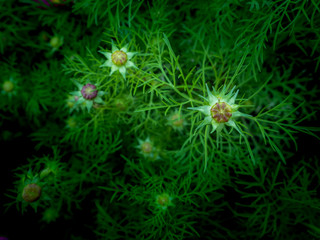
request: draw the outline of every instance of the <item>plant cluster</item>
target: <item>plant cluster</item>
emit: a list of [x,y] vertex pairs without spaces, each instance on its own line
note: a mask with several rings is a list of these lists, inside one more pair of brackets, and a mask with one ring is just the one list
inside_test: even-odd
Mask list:
[[[319,124],[320,89],[318,83],[320,56],[320,6],[317,0],[184,1],[80,0],[21,0],[17,1],[0,1],[0,121],[2,146],[23,149],[24,142],[31,147],[22,153],[12,153],[10,168],[2,170],[11,172],[3,192],[5,217],[17,210],[21,215],[32,212],[42,230],[38,233],[41,240],[49,226],[58,222],[77,221],[77,226],[66,230],[59,229],[60,239],[284,239],[320,238],[319,160],[316,149],[320,147]],[[18,236],[0,227],[0,238]],[[4,147],[2,155],[9,155],[9,150]],[[80,211],[83,218],[76,219]]]

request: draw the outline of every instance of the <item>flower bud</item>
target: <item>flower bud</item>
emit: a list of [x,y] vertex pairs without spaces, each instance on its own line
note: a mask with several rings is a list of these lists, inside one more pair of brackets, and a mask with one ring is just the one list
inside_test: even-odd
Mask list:
[[180,115],[179,113],[174,113],[176,114],[173,114],[170,118],[172,125],[176,127],[183,127],[184,120]]
[[81,90],[81,93],[84,98],[88,100],[94,99],[98,94],[98,90],[96,90],[97,88],[95,85],[88,83],[86,85],[85,84]]
[[232,110],[229,104],[228,104],[224,102],[219,102],[212,106],[212,107],[210,111],[211,113],[211,117],[218,123],[223,123],[228,122],[232,115]]
[[127,61],[128,60],[127,55],[126,53],[120,50],[115,51],[111,56],[111,59],[114,64],[118,66],[123,66]]
[[141,145],[141,149],[143,153],[148,154],[152,152],[152,144],[149,142],[145,142]]
[[22,198],[27,202],[34,202],[38,200],[40,198],[41,194],[41,187],[38,185],[34,183],[33,183],[25,186],[22,193]]
[[172,197],[170,197],[170,195],[166,193],[162,193],[162,194],[156,196],[156,206],[157,204],[160,208],[165,209],[169,206],[173,206],[172,201]]
[[50,43],[50,45],[54,48],[59,48],[63,43],[61,39],[57,36],[53,36],[55,37],[51,38]]
[[48,223],[55,221],[58,217],[59,215],[56,209],[54,208],[49,208],[44,211],[42,220],[46,221]]
[[14,84],[10,81],[5,81],[3,84],[3,90],[6,92],[12,92],[14,88]]
[[92,84],[89,83],[84,86],[83,87],[81,91],[82,96],[86,99],[89,100],[96,98],[97,94],[98,94],[98,90],[96,90],[96,86]]

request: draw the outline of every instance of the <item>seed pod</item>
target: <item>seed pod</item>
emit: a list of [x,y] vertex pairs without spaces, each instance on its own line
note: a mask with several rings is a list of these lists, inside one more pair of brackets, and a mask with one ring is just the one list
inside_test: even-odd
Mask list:
[[25,186],[22,193],[22,198],[27,202],[34,202],[38,200],[40,198],[41,194],[41,187],[38,185],[34,183],[33,183]]

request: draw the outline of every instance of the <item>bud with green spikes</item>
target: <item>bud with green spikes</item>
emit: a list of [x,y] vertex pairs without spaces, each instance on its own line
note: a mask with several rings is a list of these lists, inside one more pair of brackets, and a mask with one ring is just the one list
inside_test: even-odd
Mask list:
[[161,209],[165,210],[166,209],[170,206],[174,206],[172,202],[173,198],[168,194],[167,193],[163,193],[156,196],[156,206],[160,208]]
[[139,144],[135,147],[138,149],[139,149],[139,153],[142,155],[147,159],[151,160],[152,161],[159,160],[161,159],[159,155],[159,149],[155,146],[153,140],[152,142],[148,136],[145,140],[138,139]]
[[102,54],[107,58],[107,61],[99,67],[111,67],[110,75],[112,75],[115,71],[119,71],[125,80],[126,78],[126,69],[132,67],[136,68],[135,64],[131,61],[131,58],[137,53],[135,52],[128,52],[128,45],[124,46],[123,48],[119,49],[112,42],[112,52],[99,52]]
[[74,82],[77,87],[78,87],[78,91],[71,92],[70,94],[74,96],[76,99],[73,106],[72,105],[72,109],[82,108],[83,110],[87,109],[89,113],[90,112],[94,104],[94,103],[103,104],[104,104],[104,102],[101,97],[106,94],[105,92],[100,90],[98,84],[94,84],[88,83],[84,85],[81,84],[75,81]]
[[169,115],[170,116],[166,119],[168,120],[167,125],[171,126],[175,131],[182,132],[185,127],[187,124],[186,120],[182,113],[178,113],[180,112],[177,110],[176,111]]
[[206,85],[208,97],[206,98],[201,96],[206,102],[205,106],[194,107],[188,109],[199,111],[205,114],[205,118],[199,126],[198,128],[208,124],[212,124],[212,129],[211,134],[215,131],[220,132],[225,125],[234,128],[242,135],[242,133],[239,129],[234,120],[235,118],[240,117],[250,117],[250,115],[244,113],[238,112],[239,105],[235,104],[236,98],[238,94],[239,90],[234,92],[235,88],[234,86],[228,94],[225,85],[219,93],[216,89],[213,89],[213,93],[210,91],[208,86]]

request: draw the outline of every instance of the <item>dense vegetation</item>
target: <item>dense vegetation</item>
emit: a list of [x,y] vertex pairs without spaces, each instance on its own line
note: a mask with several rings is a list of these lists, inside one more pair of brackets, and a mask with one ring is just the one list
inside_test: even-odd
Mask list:
[[28,0],[10,1],[0,0],[0,63],[1,191],[1,208],[0,239],[78,239],[320,239],[320,207],[319,126],[320,2],[316,0],[243,0],[186,1],[100,0]]

